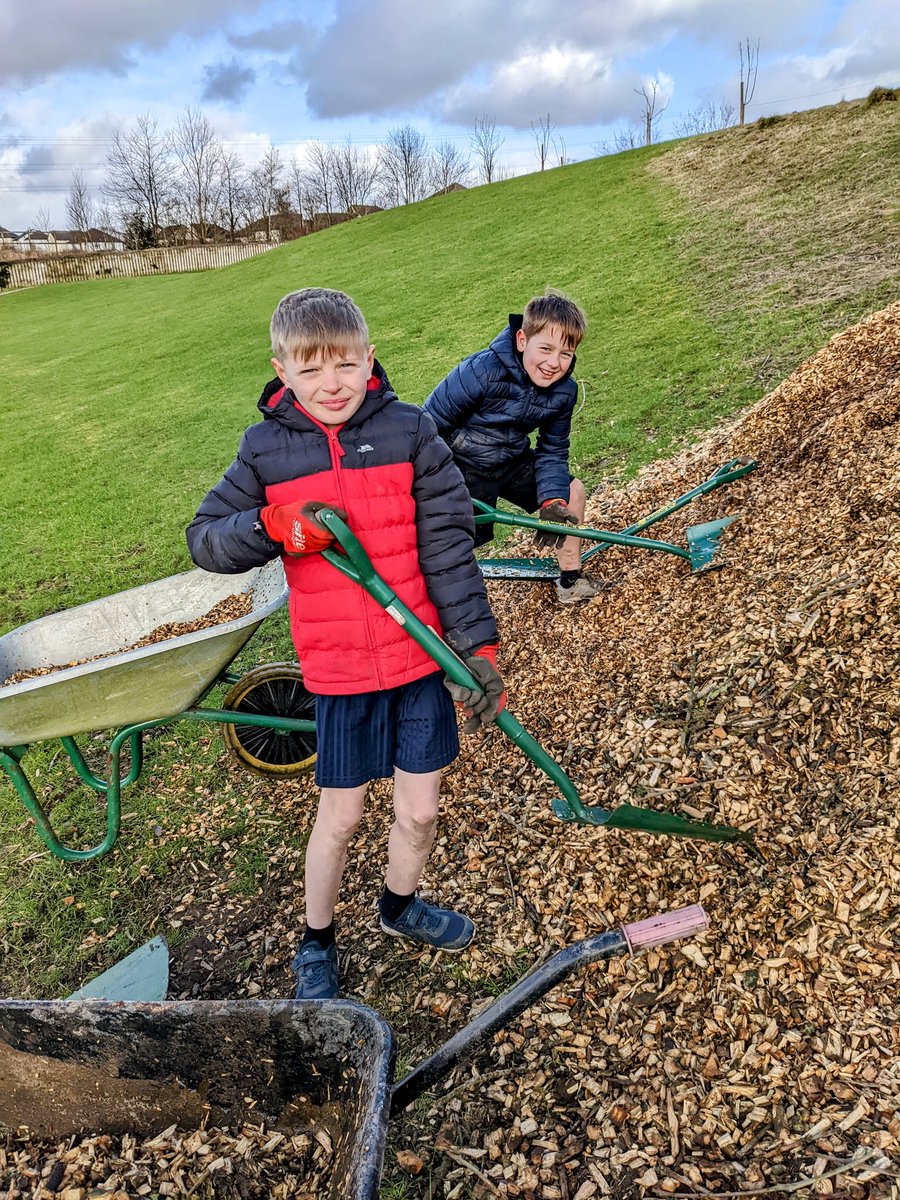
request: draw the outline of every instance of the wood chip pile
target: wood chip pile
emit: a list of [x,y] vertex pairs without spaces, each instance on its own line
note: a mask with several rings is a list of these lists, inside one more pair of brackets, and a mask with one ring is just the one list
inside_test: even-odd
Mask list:
[[152,1138],[140,1139],[127,1135],[72,1138],[58,1144],[33,1139],[25,1132],[9,1134],[0,1146],[0,1186],[4,1200],[127,1200],[133,1197],[174,1197],[190,1195],[204,1200],[313,1200],[328,1183],[334,1150],[327,1131],[287,1135],[249,1123],[233,1133],[223,1129],[178,1130],[175,1124]]
[[168,622],[155,628],[148,634],[129,645],[100,654],[62,664],[49,665],[17,671],[0,682],[0,687],[9,686],[30,679],[50,675],[59,671],[115,655],[142,648],[239,619],[252,611],[253,598],[249,593],[230,595],[218,602],[204,615],[194,620],[185,622]]
[[[492,582],[511,710],[568,772],[586,803],[610,807],[623,801],[752,829],[758,850],[563,824],[551,815],[552,785],[497,731],[465,739],[461,757],[447,775],[445,815],[422,891],[474,916],[476,943],[459,957],[421,951],[379,935],[375,919],[390,812],[388,788],[379,784],[351,852],[337,920],[345,993],[378,1007],[397,1033],[402,1063],[415,1065],[534,964],[563,946],[608,927],[700,901],[708,910],[712,930],[701,938],[584,970],[497,1035],[494,1045],[392,1124],[384,1177],[409,1197],[522,1197],[526,1200],[745,1193],[764,1188],[849,1197],[888,1196],[900,1177],[900,1007],[897,680],[900,657],[900,311],[899,303],[838,336],[741,418],[670,461],[655,464],[624,490],[605,487],[589,503],[590,524],[620,529],[696,484],[729,459],[747,454],[760,462],[757,471],[666,520],[653,534],[683,544],[685,526],[741,512],[723,538],[723,570],[692,576],[683,561],[648,552],[609,550],[588,566],[610,586],[586,607],[558,608],[548,584]],[[294,833],[311,825],[316,791],[309,777],[280,783],[251,779],[237,770],[191,825],[161,832],[192,845],[191,889],[164,918],[193,931],[173,961],[173,996],[292,995],[288,963],[303,923],[302,851],[289,843],[270,853],[257,894],[241,898],[229,884],[237,843],[283,822]],[[524,539],[509,552],[532,552]]]

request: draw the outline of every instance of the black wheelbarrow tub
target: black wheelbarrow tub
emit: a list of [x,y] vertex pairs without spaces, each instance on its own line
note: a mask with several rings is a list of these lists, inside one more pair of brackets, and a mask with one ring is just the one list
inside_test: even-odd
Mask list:
[[262,1121],[287,1133],[312,1128],[326,1129],[335,1147],[329,1195],[334,1200],[368,1200],[377,1196],[386,1140],[395,1045],[391,1027],[372,1009],[353,1001],[314,1002],[236,1000],[141,1003],[111,1003],[100,1001],[0,1002],[0,1126],[27,1126],[34,1135],[56,1137],[126,1133],[149,1138],[176,1122],[186,1127],[198,1126],[206,1116],[208,1125],[233,1127],[242,1120]]

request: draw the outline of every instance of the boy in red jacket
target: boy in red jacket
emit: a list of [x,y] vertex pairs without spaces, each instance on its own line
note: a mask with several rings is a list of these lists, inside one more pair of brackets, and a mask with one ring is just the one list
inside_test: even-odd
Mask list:
[[[295,961],[298,999],[324,999],[339,995],[337,950],[333,917],[349,843],[361,819],[368,782],[393,776],[394,821],[389,834],[387,871],[379,905],[382,931],[450,951],[460,951],[473,939],[474,925],[467,916],[426,903],[415,892],[435,838],[441,769],[454,760],[459,748],[453,698],[469,707],[474,725],[491,722],[504,704],[504,687],[496,666],[498,633],[474,556],[472,508],[463,479],[428,415],[398,400],[375,358],[363,314],[345,293],[309,287],[284,297],[272,317],[271,334],[277,380],[267,386],[258,405],[264,418],[244,432],[236,459],[202,503],[187,533],[192,559],[207,570],[239,573],[281,554],[289,587],[291,630],[306,685],[316,696],[318,812],[305,855],[306,927]],[[316,518],[325,505],[344,516],[380,574],[423,623],[439,630],[481,683],[484,696],[444,680],[439,668],[366,592],[325,561],[319,552],[334,540]]]

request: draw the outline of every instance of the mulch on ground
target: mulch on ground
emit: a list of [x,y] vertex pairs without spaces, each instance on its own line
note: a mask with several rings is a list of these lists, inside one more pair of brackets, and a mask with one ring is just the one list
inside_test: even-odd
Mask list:
[[[390,812],[387,785],[378,785],[350,856],[337,918],[345,992],[381,1010],[397,1033],[403,1071],[434,1050],[504,988],[559,948],[616,924],[702,901],[712,926],[702,938],[586,969],[498,1034],[493,1045],[393,1123],[384,1180],[404,1181],[408,1196],[589,1200],[595,1196],[751,1194],[757,1189],[850,1197],[887,1196],[900,1176],[900,958],[898,954],[900,570],[900,303],[839,335],[741,418],[621,489],[606,486],[589,503],[589,523],[619,529],[702,480],[723,462],[746,454],[759,462],[757,471],[655,527],[654,535],[683,544],[685,526],[741,512],[723,539],[723,569],[698,576],[669,556],[614,549],[593,559],[588,571],[609,584],[595,601],[575,610],[556,607],[548,584],[491,583],[489,593],[504,636],[501,657],[512,711],[570,774],[585,803],[610,807],[624,801],[751,829],[756,849],[562,824],[551,815],[552,785],[497,731],[469,738],[446,780],[444,817],[422,892],[475,918],[478,939],[461,957],[416,950],[377,933],[375,917]],[[288,845],[270,854],[254,896],[235,895],[228,874],[240,847],[273,825],[253,805],[276,794],[284,828],[309,828],[317,794],[309,777],[272,784],[234,768],[231,780],[188,825],[159,832],[188,838],[190,888],[159,925],[191,932],[174,951],[171,996],[292,995],[289,963],[303,919],[302,854]],[[222,830],[239,809],[241,833],[223,840]],[[215,865],[206,861],[211,842],[222,850]],[[203,794],[202,768],[190,781]]]

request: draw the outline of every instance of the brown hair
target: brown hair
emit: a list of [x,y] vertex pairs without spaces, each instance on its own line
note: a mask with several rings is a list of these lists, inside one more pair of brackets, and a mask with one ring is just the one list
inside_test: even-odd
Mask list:
[[279,303],[271,319],[270,332],[273,355],[281,361],[290,356],[305,358],[336,351],[340,353],[368,349],[369,337],[367,325],[362,313],[353,300],[341,291],[316,287],[309,287],[287,294]]
[[575,349],[584,337],[587,325],[587,320],[584,312],[576,303],[561,292],[548,287],[543,296],[535,297],[529,300],[524,310],[522,327],[526,337],[530,338],[548,326],[553,325],[561,331],[563,340],[570,349]]

